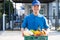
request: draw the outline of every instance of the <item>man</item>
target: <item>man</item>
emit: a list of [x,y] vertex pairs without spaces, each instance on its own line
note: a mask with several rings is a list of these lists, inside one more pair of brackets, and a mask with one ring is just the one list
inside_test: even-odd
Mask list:
[[29,15],[25,17],[23,23],[22,22],[22,27],[21,30],[23,35],[24,29],[25,28],[27,27],[27,29],[32,30],[38,30],[39,27],[40,30],[45,29],[47,32],[48,27],[47,22],[45,17],[39,13],[41,6],[40,2],[38,0],[34,0],[32,3],[32,8],[33,12]]

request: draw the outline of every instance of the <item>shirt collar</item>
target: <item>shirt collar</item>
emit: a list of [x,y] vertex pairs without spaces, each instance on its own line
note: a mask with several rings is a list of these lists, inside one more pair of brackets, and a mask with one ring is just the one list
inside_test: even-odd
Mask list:
[[35,17],[41,16],[40,12],[37,16],[36,16],[32,13],[30,14]]
[[43,17],[43,15],[39,13],[37,16],[36,16],[32,13],[31,12],[32,17],[39,17]]

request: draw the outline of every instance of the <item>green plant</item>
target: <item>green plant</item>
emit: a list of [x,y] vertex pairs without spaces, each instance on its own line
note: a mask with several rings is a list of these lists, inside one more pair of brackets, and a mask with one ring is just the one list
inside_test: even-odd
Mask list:
[[[5,14],[9,15],[9,2],[10,4],[10,14],[13,13],[13,9],[14,10],[12,2],[8,1],[5,1]],[[3,9],[4,11],[4,3],[2,4],[3,10],[2,8],[1,12],[4,13]]]

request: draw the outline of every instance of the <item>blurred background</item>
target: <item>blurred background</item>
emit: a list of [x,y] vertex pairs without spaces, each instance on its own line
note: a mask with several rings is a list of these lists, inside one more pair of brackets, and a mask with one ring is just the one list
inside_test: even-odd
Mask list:
[[[21,30],[21,25],[23,21],[25,16],[29,15],[32,12],[31,6],[33,5],[31,4],[32,0],[29,0],[29,1],[28,0],[0,0],[0,38],[1,38],[1,40],[4,40],[4,37],[6,40],[9,40],[9,38],[10,38],[10,40],[17,40],[18,37],[18,40],[20,40],[20,35],[21,35],[20,29]],[[52,40],[52,37],[54,40],[57,40],[58,39],[59,40],[59,38],[60,36],[59,35],[60,35],[60,0],[46,0],[44,1],[44,0],[39,0],[41,2],[41,6],[43,6],[41,7],[40,14],[43,14],[47,19],[48,21],[50,32],[49,35],[51,35],[51,36],[49,36],[49,40]],[[56,39],[55,39],[55,36],[56,36]],[[5,36],[7,37],[5,38]],[[14,37],[13,39],[12,37]],[[12,36],[13,35],[13,36]],[[8,37],[8,38],[7,38]],[[11,38],[10,37],[11,37]],[[15,38],[16,38],[16,39]]]

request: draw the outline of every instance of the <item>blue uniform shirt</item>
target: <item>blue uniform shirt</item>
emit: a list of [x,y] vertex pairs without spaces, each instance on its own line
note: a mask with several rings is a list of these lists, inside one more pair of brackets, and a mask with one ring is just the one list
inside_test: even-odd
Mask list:
[[40,27],[40,30],[45,29],[49,28],[48,27],[48,25],[47,24],[44,16],[40,14],[37,16],[36,17],[33,13],[31,14],[30,15],[25,17],[23,23],[22,24],[22,28],[26,28],[26,26],[29,30],[33,29],[31,30],[38,30],[38,27]]

